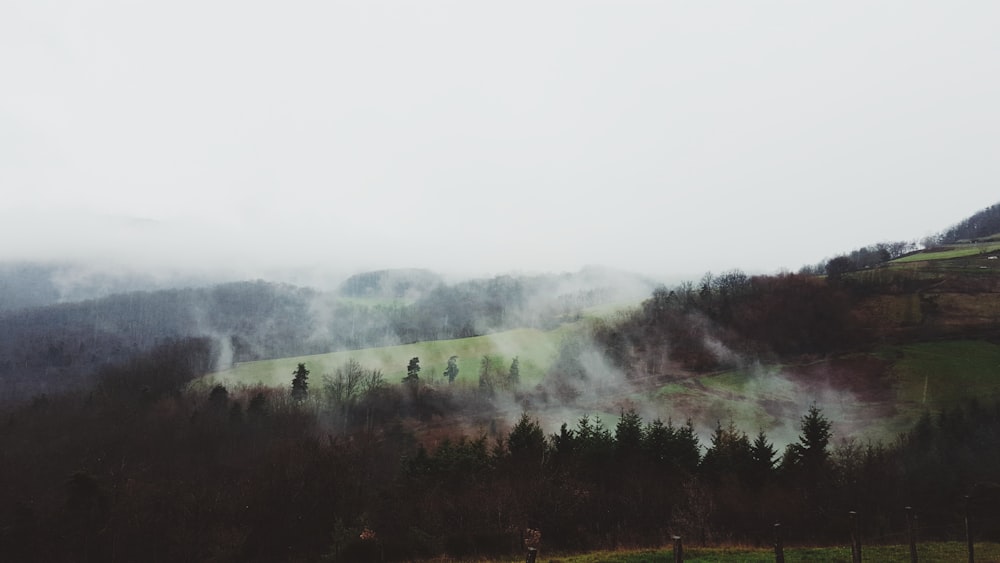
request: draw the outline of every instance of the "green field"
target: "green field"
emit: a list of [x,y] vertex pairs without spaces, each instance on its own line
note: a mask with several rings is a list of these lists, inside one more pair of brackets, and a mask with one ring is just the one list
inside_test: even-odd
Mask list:
[[412,357],[420,358],[421,380],[430,381],[441,378],[450,356],[458,356],[459,373],[456,384],[477,384],[480,361],[484,355],[497,355],[505,358],[505,365],[518,356],[522,384],[533,385],[539,382],[551,364],[563,339],[575,328],[571,324],[555,330],[519,329],[482,336],[460,339],[424,342],[387,347],[335,352],[333,353],[240,363],[229,369],[208,375],[209,381],[232,385],[262,385],[276,387],[290,385],[292,374],[298,363],[305,363],[315,381],[324,375],[331,375],[349,359],[354,359],[367,369],[381,369],[388,382],[399,382],[406,374],[406,367]]
[[974,398],[990,401],[1000,398],[1000,345],[982,341],[948,341],[912,344],[882,349],[880,354],[896,356],[893,368],[898,387],[897,400],[900,406],[920,411],[927,410],[935,411],[956,404],[965,399]]
[[1000,243],[992,242],[990,243],[974,243],[951,246],[946,249],[930,251],[924,251],[899,258],[890,262],[890,264],[902,264],[914,262],[941,260],[970,257],[985,254],[995,253],[1000,251]]

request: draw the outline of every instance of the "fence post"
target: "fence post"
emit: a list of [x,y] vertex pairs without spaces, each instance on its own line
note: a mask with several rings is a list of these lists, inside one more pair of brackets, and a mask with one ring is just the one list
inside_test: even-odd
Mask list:
[[905,506],[907,527],[910,555],[910,563],[917,563],[918,559],[916,545],[916,516],[910,506]]
[[783,544],[782,532],[780,523],[774,523],[774,541],[775,559],[776,563],[784,563]]
[[858,516],[856,511],[850,511],[849,514],[851,525],[852,555],[852,563],[861,563],[862,559],[861,542],[859,528]]
[[536,563],[537,549],[533,547],[529,547],[527,551],[526,563]]
[[964,496],[965,504],[965,526],[968,554],[968,563],[974,563],[974,552],[973,529],[973,525],[971,515],[971,511],[970,502],[971,498],[968,494]]
[[682,540],[680,536],[673,536],[674,544],[673,548],[674,554],[674,563],[682,563],[683,559],[683,553]]

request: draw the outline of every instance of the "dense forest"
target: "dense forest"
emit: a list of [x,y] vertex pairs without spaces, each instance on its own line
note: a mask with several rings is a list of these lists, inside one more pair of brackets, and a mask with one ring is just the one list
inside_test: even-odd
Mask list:
[[[4,413],[0,447],[0,558],[7,561],[213,560],[288,561],[391,561],[440,556],[463,557],[516,553],[528,544],[551,550],[664,544],[675,533],[691,543],[767,543],[774,523],[782,522],[788,542],[838,542],[849,534],[848,510],[859,512],[864,536],[875,542],[905,531],[904,505],[919,511],[922,539],[962,537],[963,495],[974,493],[979,537],[1000,539],[1000,530],[988,507],[997,493],[992,481],[1000,469],[1000,404],[973,403],[924,417],[895,443],[878,444],[839,439],[837,427],[818,406],[803,406],[797,440],[780,450],[764,431],[721,420],[708,440],[700,439],[688,421],[674,420],[668,411],[650,420],[624,408],[615,421],[587,415],[548,434],[530,414],[505,427],[490,395],[472,387],[426,387],[411,364],[412,379],[403,385],[386,385],[379,373],[350,362],[331,377],[310,379],[307,365],[289,366],[287,389],[204,387],[186,385],[213,362],[212,343],[206,339],[163,343],[144,356],[102,371],[93,389],[45,396]],[[441,421],[435,433],[414,433],[414,428]],[[534,391],[509,389],[516,398]]]

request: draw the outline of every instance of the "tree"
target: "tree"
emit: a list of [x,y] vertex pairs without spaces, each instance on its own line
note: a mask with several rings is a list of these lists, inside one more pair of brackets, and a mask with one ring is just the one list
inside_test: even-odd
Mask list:
[[212,389],[209,395],[209,404],[215,409],[222,409],[228,404],[229,394],[227,389],[222,384],[217,384]]
[[710,441],[710,445],[701,461],[701,467],[704,472],[711,477],[719,479],[725,476],[729,477],[736,476],[742,479],[746,476],[752,462],[752,446],[746,434],[736,428],[735,424],[731,420],[727,427],[723,427],[719,421]]
[[483,355],[480,362],[479,383],[479,388],[481,392],[489,396],[493,396],[495,394],[497,387],[504,387],[504,381],[502,377],[503,367],[503,358],[496,356]]
[[304,363],[299,363],[296,370],[292,372],[294,377],[292,383],[292,388],[291,395],[294,400],[298,401],[302,401],[308,398],[308,376],[310,372],[306,367]]
[[508,374],[508,384],[511,389],[515,389],[519,386],[520,382],[519,365],[519,361],[518,357],[515,357],[512,362]]
[[829,457],[828,446],[832,437],[831,428],[832,424],[814,403],[809,409],[807,414],[802,418],[800,427],[802,432],[799,438],[798,450],[801,464],[809,470],[817,470],[826,464]]
[[622,409],[616,428],[615,436],[616,450],[619,460],[623,462],[634,462],[640,453],[642,448],[643,436],[643,430],[641,417],[632,409],[626,412]]
[[458,356],[451,356],[448,360],[447,366],[444,372],[444,376],[448,379],[449,383],[453,383],[459,373],[459,369],[457,365]]
[[546,445],[544,433],[537,421],[530,418],[527,413],[522,413],[518,422],[511,431],[507,439],[508,450],[512,458],[518,461],[529,462],[537,466],[541,464],[545,450]]
[[419,383],[419,373],[420,371],[419,358],[414,356],[409,362],[407,368],[407,374],[403,381],[404,383],[415,384]]
[[826,273],[829,280],[839,280],[842,275],[854,269],[855,266],[852,260],[847,256],[837,256],[829,261],[826,265]]
[[324,375],[322,378],[323,382],[323,394],[330,410],[338,415],[342,421],[343,427],[346,430],[350,420],[352,410],[362,394],[364,381],[367,376],[366,371],[357,361],[352,358],[336,370],[335,376]]
[[751,445],[750,451],[753,467],[753,471],[754,479],[761,483],[773,470],[776,459],[777,451],[771,442],[769,442],[763,430],[760,430],[757,436]]

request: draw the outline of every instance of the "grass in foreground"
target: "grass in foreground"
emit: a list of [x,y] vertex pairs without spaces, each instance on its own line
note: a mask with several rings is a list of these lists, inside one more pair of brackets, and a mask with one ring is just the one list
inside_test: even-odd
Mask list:
[[[674,558],[672,548],[661,549],[606,551],[572,555],[550,555],[540,552],[536,563],[627,563],[672,562]],[[770,563],[775,560],[773,548],[757,548],[725,547],[713,548],[685,547],[683,560],[687,562],[714,563]],[[784,554],[786,563],[802,562],[849,563],[852,559],[850,546],[836,547],[809,547],[785,548]],[[918,545],[918,560],[922,562],[943,562],[966,561],[968,556],[965,542],[926,542]],[[882,563],[906,563],[910,561],[909,547],[905,545],[888,545],[884,546],[862,546],[862,561],[876,561]],[[1000,543],[979,542],[975,544],[975,556],[977,561],[1000,561]],[[506,559],[502,561],[524,561],[522,557]]]

